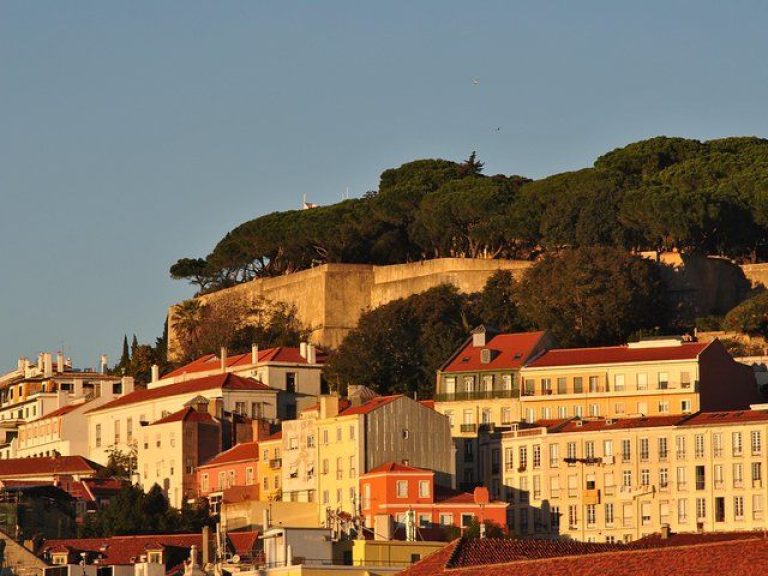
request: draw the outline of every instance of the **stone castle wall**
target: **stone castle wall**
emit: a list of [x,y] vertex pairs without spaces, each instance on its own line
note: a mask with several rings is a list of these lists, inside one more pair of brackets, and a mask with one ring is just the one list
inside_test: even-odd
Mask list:
[[[299,320],[312,331],[311,338],[314,343],[329,348],[337,347],[347,333],[355,327],[362,313],[397,299],[416,294],[443,283],[451,283],[464,293],[479,292],[493,273],[499,269],[511,270],[518,278],[532,263],[528,261],[490,259],[444,258],[397,265],[379,266],[360,264],[328,264],[283,276],[258,279],[200,297],[203,302],[232,295],[252,299],[261,297],[269,301],[284,302],[296,307]],[[662,273],[676,298],[689,303],[692,317],[714,314],[722,314],[743,299],[751,286],[768,285],[768,264],[738,266],[725,259],[664,253],[659,260],[663,266]],[[173,306],[169,310],[169,354],[173,360],[176,340],[173,328]]]

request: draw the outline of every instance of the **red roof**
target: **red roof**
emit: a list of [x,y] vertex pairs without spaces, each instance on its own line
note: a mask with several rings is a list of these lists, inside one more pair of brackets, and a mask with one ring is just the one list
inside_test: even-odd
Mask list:
[[[442,368],[442,372],[461,372],[483,370],[516,369],[521,368],[531,355],[543,336],[545,332],[525,332],[493,335],[488,339],[485,346],[479,347],[474,347],[472,338],[468,339],[464,346]],[[481,363],[481,349],[488,349],[492,351],[490,363]]]
[[367,414],[404,396],[402,395],[392,395],[390,396],[382,396],[376,397],[358,406],[353,406],[346,409],[339,413],[339,416],[345,416],[359,414]]
[[674,541],[640,542],[627,545],[588,543],[565,540],[506,540],[490,539],[458,540],[403,571],[400,576],[534,576],[570,575],[587,576],[645,576],[711,574],[719,576],[754,576],[768,574],[768,540],[753,532],[751,537],[739,534],[728,539],[712,540],[691,535],[688,545],[677,545]]
[[258,460],[258,442],[246,442],[237,444],[233,447],[219,454],[198,468],[204,468],[244,461],[254,461]]
[[55,417],[62,416],[82,406],[85,403],[80,403],[76,404],[71,404],[61,407],[38,418],[29,422],[30,423],[36,422],[44,420]]
[[58,456],[54,457],[20,458],[12,459],[0,459],[0,479],[33,476],[61,474],[93,474],[102,467],[100,465],[81,456]]
[[137,390],[89,411],[91,413],[145,401],[154,400],[168,397],[214,389],[253,390],[273,390],[269,387],[253,378],[244,378],[231,373],[222,373],[183,382],[141,390]]
[[391,461],[378,466],[368,471],[365,475],[389,472],[423,473],[431,473],[431,470],[409,466]]
[[757,410],[741,410],[739,411],[715,412],[707,412],[699,413],[682,422],[681,425],[692,426],[712,426],[738,423],[761,422],[768,421],[768,412]]
[[150,424],[151,425],[156,425],[174,422],[188,421],[195,422],[215,422],[213,417],[208,413],[201,413],[191,407],[185,407],[183,409],[168,415]]
[[593,419],[583,419],[543,420],[536,422],[535,426],[547,427],[548,433],[567,433],[625,429],[671,426],[679,425],[692,417],[685,415],[670,415],[666,416],[652,416],[632,418],[614,419],[597,418]]
[[252,554],[256,547],[260,533],[256,531],[249,531],[247,532],[227,532],[227,536],[231,543],[235,553],[241,555],[249,556]]
[[[258,353],[258,363],[266,362],[308,364],[307,360],[301,356],[299,347],[275,347],[274,348],[260,349]],[[180,376],[186,373],[200,372],[214,370],[220,368],[221,364],[220,358],[214,354],[207,354],[185,365],[178,368],[163,376],[163,378],[168,378]],[[227,356],[226,365],[230,368],[244,367],[252,365],[252,355],[249,353]],[[326,355],[316,350],[316,362],[320,364],[324,363]]]
[[527,364],[528,367],[554,367],[578,365],[596,365],[622,363],[671,361],[676,360],[694,360],[711,343],[700,343],[696,342],[670,346],[632,348],[626,345],[618,346],[593,348],[553,349],[546,351],[541,355]]
[[190,549],[193,544],[200,548],[202,543],[202,533],[192,534],[144,535],[117,536],[102,538],[47,540],[43,547],[42,551],[50,551],[67,549],[76,552],[92,552],[101,555],[100,565],[126,565],[133,564],[138,561],[141,555],[145,554],[148,548],[153,549],[159,547],[174,547]]

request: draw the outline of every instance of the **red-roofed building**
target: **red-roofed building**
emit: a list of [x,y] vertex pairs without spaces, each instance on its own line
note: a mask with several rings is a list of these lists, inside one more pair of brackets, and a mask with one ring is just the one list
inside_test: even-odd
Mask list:
[[194,399],[181,409],[141,428],[137,456],[137,469],[139,476],[139,484],[147,491],[155,484],[160,486],[172,506],[180,509],[184,501],[197,497],[196,467],[212,458],[221,452],[222,442],[221,423],[210,414],[207,399],[201,396]]
[[336,396],[322,396],[317,409],[304,411],[299,419],[283,423],[282,450],[283,500],[288,501],[317,503],[319,517],[324,520],[328,510],[357,513],[359,506],[359,476],[388,461],[407,461],[410,465],[428,468],[436,472],[438,484],[451,486],[453,474],[452,446],[447,419],[432,409],[403,395],[378,396],[365,401],[354,398],[346,407]]
[[[313,344],[303,343],[298,347],[276,347],[264,349],[253,346],[251,353],[230,355],[224,350],[218,355],[208,354],[174,370],[149,384],[149,388],[161,387],[203,377],[224,373],[231,373],[242,377],[255,379],[276,390],[283,392],[280,396],[281,403],[278,409],[278,417],[288,419],[295,418],[299,410],[314,402],[321,393],[321,371],[327,355],[316,349]],[[262,418],[263,414],[247,412],[252,418]]]
[[213,493],[219,493],[236,486],[254,486],[258,489],[258,481],[256,474],[259,457],[259,443],[256,441],[237,444],[229,450],[223,452],[201,465],[197,469],[198,495],[206,498]]
[[[221,424],[220,448],[229,448],[236,436],[232,430],[245,418],[242,414],[260,413],[264,419],[273,419],[277,417],[278,392],[255,379],[242,377],[231,373],[220,373],[165,386],[136,391],[87,412],[89,443],[89,457],[99,463],[106,464],[111,451],[118,450],[126,454],[135,449],[140,455],[148,441],[147,437],[155,437],[157,429],[147,425],[161,421],[172,414],[181,417],[180,411],[189,403],[202,400],[208,403],[208,413]],[[175,471],[186,469],[187,465],[175,460]],[[216,453],[208,453],[205,459],[212,457]],[[158,477],[153,471],[148,477]],[[159,478],[166,479],[167,472]]]
[[476,488],[473,494],[458,492],[435,485],[433,471],[394,462],[388,462],[372,469],[360,476],[361,510],[366,526],[379,535],[383,532],[389,536],[389,527],[406,525],[406,517],[411,512],[416,527],[423,529],[452,526],[465,528],[474,520],[491,521],[502,526],[506,526],[506,511],[509,505],[505,502],[491,501],[487,488]]
[[642,576],[715,574],[719,576],[755,576],[768,574],[768,541],[759,532],[747,535],[737,534],[733,538],[713,540],[706,535],[691,535],[686,544],[678,543],[672,537],[668,542],[660,539],[653,543],[638,543],[627,546],[612,544],[582,543],[565,540],[525,540],[467,539],[458,540],[401,572],[399,576],[544,576],[561,575],[596,576]]

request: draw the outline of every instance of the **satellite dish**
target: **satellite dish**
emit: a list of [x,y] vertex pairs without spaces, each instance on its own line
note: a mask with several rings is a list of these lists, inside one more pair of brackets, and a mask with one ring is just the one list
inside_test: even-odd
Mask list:
[[232,563],[239,564],[241,559],[239,555],[237,554],[235,554],[231,559]]

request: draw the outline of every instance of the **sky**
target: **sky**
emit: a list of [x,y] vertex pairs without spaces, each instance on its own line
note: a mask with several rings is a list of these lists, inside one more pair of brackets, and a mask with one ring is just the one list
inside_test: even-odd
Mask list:
[[160,334],[168,306],[194,294],[192,287],[169,278],[168,267],[179,258],[205,256],[228,230],[263,213],[300,207],[304,194],[313,203],[327,204],[377,188],[380,172],[415,159],[437,157],[460,161],[476,150],[487,174],[519,174],[535,178],[591,165],[597,156],[630,142],[659,135],[706,139],[736,135],[768,136],[768,33],[768,3],[740,1],[477,1],[298,2],[290,1],[89,1],[0,1],[0,369],[11,369],[19,356],[62,350],[80,367],[96,366],[102,352],[117,360],[124,333],[150,343]]

